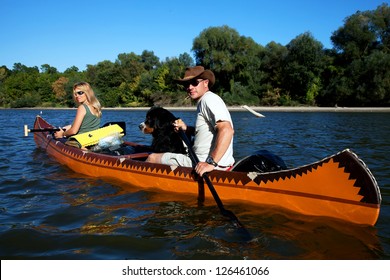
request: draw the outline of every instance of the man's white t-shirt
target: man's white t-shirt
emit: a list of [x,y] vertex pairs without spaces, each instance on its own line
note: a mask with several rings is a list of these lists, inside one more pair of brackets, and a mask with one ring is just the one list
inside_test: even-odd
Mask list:
[[[223,100],[217,95],[208,90],[197,103],[197,115],[195,127],[195,140],[193,148],[194,151],[197,155],[200,161],[205,161],[210,152],[214,149],[216,132],[216,125],[218,121],[226,121],[230,122],[232,127],[233,127],[231,116]],[[221,166],[230,166],[234,164],[233,151],[233,138],[225,154],[217,164]]]

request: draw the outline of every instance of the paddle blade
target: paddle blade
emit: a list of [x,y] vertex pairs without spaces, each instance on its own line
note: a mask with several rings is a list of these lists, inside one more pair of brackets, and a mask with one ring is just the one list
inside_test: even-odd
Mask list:
[[247,110],[257,117],[266,117],[262,114],[257,112],[246,105],[245,105],[241,106],[241,107]]

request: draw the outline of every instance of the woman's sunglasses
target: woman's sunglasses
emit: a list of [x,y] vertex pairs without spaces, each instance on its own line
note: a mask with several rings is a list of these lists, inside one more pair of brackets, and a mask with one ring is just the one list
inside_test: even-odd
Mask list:
[[81,96],[82,95],[86,92],[83,91],[77,91],[76,93],[75,91],[75,96],[76,94]]

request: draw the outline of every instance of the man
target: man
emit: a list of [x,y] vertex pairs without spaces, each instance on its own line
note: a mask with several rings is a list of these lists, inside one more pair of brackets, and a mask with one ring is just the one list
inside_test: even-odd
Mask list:
[[[223,100],[217,95],[209,90],[215,84],[215,77],[212,71],[206,70],[201,66],[194,66],[196,67],[187,68],[185,72],[184,78],[175,80],[179,83],[183,85],[191,99],[197,101],[197,115],[195,127],[188,126],[180,119],[175,121],[174,125],[176,132],[180,129],[184,130],[187,135],[195,135],[193,149],[200,161],[195,167],[195,171],[201,176],[206,172],[209,172],[215,169],[223,170],[227,170],[234,164],[233,151],[233,137],[234,133],[233,124],[230,114]],[[187,155],[171,153],[164,153],[162,154],[150,154],[147,160],[149,162],[192,167],[191,158]]]

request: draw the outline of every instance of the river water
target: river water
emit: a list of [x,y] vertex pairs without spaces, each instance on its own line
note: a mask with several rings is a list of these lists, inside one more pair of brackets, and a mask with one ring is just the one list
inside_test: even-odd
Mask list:
[[[289,167],[295,167],[316,161],[347,148],[355,152],[368,166],[378,181],[383,199],[378,223],[372,227],[354,225],[324,218],[301,216],[276,207],[255,207],[237,203],[225,203],[225,207],[234,213],[254,237],[250,242],[243,241],[234,226],[222,216],[213,202],[198,207],[196,197],[174,195],[160,191],[135,188],[123,183],[90,178],[73,172],[49,158],[43,151],[36,148],[32,135],[23,138],[23,125],[28,124],[31,128],[36,115],[40,114],[53,125],[64,125],[72,122],[75,110],[28,109],[24,110],[0,109],[0,130],[2,137],[0,148],[0,259],[84,259],[97,260],[154,259],[163,260],[176,259],[185,260],[194,259],[305,260],[346,259],[390,259],[390,130],[389,113],[359,112],[261,112],[267,117],[258,119],[248,112],[231,111],[235,127],[234,157],[238,159],[260,149],[266,149],[282,157]],[[137,126],[144,119],[146,110],[104,110],[103,122],[126,121],[127,129],[126,140],[147,144],[151,142],[150,136],[141,134]],[[194,122],[194,111],[174,111],[174,114],[189,123]]]

